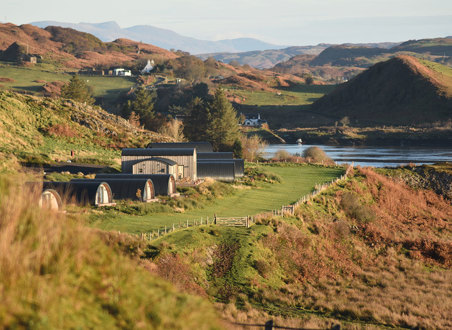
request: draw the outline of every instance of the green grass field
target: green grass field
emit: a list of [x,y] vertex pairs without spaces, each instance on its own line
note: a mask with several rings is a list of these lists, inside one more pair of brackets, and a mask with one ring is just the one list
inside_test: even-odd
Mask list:
[[[17,91],[25,91],[34,94],[40,94],[42,91],[43,81],[47,82],[60,81],[68,82],[72,74],[53,71],[48,71],[45,66],[38,65],[34,67],[21,67],[4,64],[0,64],[0,78],[9,78],[15,80],[11,82],[7,82],[0,81],[0,85],[2,89],[9,89]],[[93,89],[93,94],[101,104],[111,104],[117,98],[118,93],[129,90],[135,83],[134,77],[119,77],[97,76],[81,76]]]
[[237,189],[233,195],[218,199],[201,209],[197,209],[183,213],[157,213],[146,216],[135,216],[105,212],[105,217],[101,214],[97,216],[97,220],[92,225],[105,230],[116,230],[133,233],[148,232],[167,226],[188,220],[198,220],[202,217],[212,219],[213,215],[222,216],[245,216],[273,210],[294,202],[302,196],[311,192],[316,184],[327,182],[343,174],[343,170],[339,168],[329,168],[305,165],[307,166],[287,167],[264,166],[266,170],[278,174],[282,179],[282,183],[266,184],[259,188],[245,189]]
[[251,105],[303,105],[310,104],[330,91],[336,86],[332,85],[297,85],[289,88],[280,89],[280,96],[276,93],[267,91],[252,91],[240,89],[230,89],[231,92],[245,100],[242,104]]

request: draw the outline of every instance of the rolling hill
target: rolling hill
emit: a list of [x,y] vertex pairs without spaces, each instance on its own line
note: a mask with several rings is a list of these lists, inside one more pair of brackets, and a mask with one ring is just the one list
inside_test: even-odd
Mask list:
[[45,57],[45,61],[49,63],[59,63],[66,67],[77,68],[99,66],[117,65],[139,59],[146,59],[151,56],[155,59],[169,59],[178,57],[172,52],[155,46],[126,39],[118,39],[112,42],[105,43],[96,37],[90,34],[72,29],[53,26],[42,29],[32,25],[19,25],[9,24],[0,24],[0,50],[6,50],[12,43],[17,42],[25,47],[30,54],[37,54]]
[[341,85],[331,92],[314,103],[310,109],[316,112],[327,115],[334,116],[339,119],[347,116],[352,124],[357,126],[370,125],[416,125],[431,124],[437,122],[445,122],[452,119],[452,69],[433,62],[422,60],[409,56],[399,56],[384,62],[378,63],[349,81]]
[[162,48],[169,49],[178,49],[195,54],[217,52],[243,52],[256,50],[275,49],[285,47],[264,42],[260,40],[252,38],[241,38],[221,40],[216,41],[202,40],[181,35],[173,31],[149,25],[138,25],[126,28],[121,28],[116,22],[92,23],[72,23],[52,21],[42,21],[30,23],[41,28],[45,28],[49,26],[55,26],[71,28],[80,31],[86,32],[94,35],[105,42],[112,41],[121,38],[136,40],[155,45]]
[[18,161],[42,164],[57,161],[65,161],[70,158],[71,150],[75,151],[76,161],[114,164],[115,158],[119,156],[119,149],[126,146],[142,147],[151,141],[171,141],[171,139],[160,134],[132,126],[127,120],[109,113],[96,106],[85,105],[71,100],[42,98],[17,94],[17,93],[0,91],[0,160]]
[[452,64],[452,38],[435,38],[433,39],[412,40],[402,43],[350,44],[333,45],[324,49],[315,56],[309,56],[297,55],[285,61],[276,64],[271,70],[280,73],[288,73],[298,75],[311,74],[326,80],[347,80],[354,76],[365,69],[379,62],[384,61],[399,55],[408,55],[415,56],[451,66]]

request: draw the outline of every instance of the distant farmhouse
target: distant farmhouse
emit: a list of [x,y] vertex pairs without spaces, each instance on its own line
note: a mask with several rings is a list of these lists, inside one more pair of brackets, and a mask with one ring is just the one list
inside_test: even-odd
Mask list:
[[113,70],[113,75],[116,76],[130,76],[132,75],[131,70],[127,70],[123,68],[116,68],[114,69]]
[[145,74],[150,73],[153,69],[155,64],[154,60],[148,60],[146,66],[141,70],[141,74]]
[[243,126],[254,127],[261,127],[262,125],[267,123],[267,121],[260,118],[260,114],[259,113],[257,118],[253,117],[252,118],[248,117],[244,120],[243,125]]

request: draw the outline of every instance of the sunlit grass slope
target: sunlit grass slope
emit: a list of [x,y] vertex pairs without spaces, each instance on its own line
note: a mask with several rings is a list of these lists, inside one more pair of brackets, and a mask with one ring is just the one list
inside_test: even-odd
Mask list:
[[135,233],[153,231],[166,225],[168,226],[189,220],[204,218],[208,217],[212,219],[214,215],[221,216],[249,216],[279,208],[283,205],[287,205],[296,201],[304,195],[310,193],[316,184],[328,182],[344,173],[342,168],[331,168],[305,165],[307,166],[290,166],[286,167],[276,166],[261,166],[265,169],[278,175],[282,178],[282,182],[272,184],[268,183],[259,188],[247,189],[236,189],[234,194],[216,199],[203,207],[183,213],[155,213],[145,216],[120,215],[110,212],[100,213],[94,225],[104,230],[116,230]]
[[219,328],[219,323],[211,305],[203,299],[179,293],[173,286],[145,270],[146,263],[141,265],[122,254],[118,249],[106,246],[95,231],[82,225],[78,219],[70,218],[64,215],[43,211],[38,208],[35,196],[21,189],[13,187],[12,180],[0,179],[0,328],[57,329],[118,329],[206,329]]

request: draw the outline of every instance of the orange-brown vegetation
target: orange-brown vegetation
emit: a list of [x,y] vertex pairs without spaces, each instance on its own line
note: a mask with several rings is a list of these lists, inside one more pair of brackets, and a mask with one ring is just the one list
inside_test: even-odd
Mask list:
[[163,256],[179,251],[183,261],[191,265],[197,283],[225,305],[218,305],[224,317],[232,322],[254,323],[263,321],[267,318],[277,318],[279,325],[286,325],[324,327],[333,323],[340,323],[353,328],[379,326],[419,328],[451,328],[452,320],[449,312],[452,305],[450,294],[452,287],[452,244],[451,235],[452,207],[448,201],[428,190],[415,190],[388,177],[376,173],[371,169],[358,168],[352,177],[333,186],[296,210],[295,216],[287,218],[273,217],[260,217],[250,231],[229,232],[223,229],[222,234],[201,231],[198,244],[193,242],[177,247],[177,238],[171,239],[171,250],[161,249]]
[[42,87],[44,96],[49,97],[57,97],[61,95],[61,90],[62,88],[66,83],[62,81],[53,81],[55,82],[50,82],[48,83],[44,82],[44,84]]
[[[46,59],[56,60],[71,68],[76,68],[117,65],[139,59],[147,59],[151,54],[154,59],[169,59],[178,57],[174,53],[152,45],[149,45],[125,39],[120,39],[107,43],[103,43],[92,35],[67,28],[53,27],[42,29],[28,24],[17,26],[10,23],[0,24],[0,50],[6,50],[13,42],[19,42],[20,44],[27,45],[29,53],[42,55]],[[74,44],[78,44],[79,50],[74,49]],[[94,38],[98,41],[93,42]]]
[[15,82],[15,80],[11,78],[4,77],[0,77],[0,82]]

